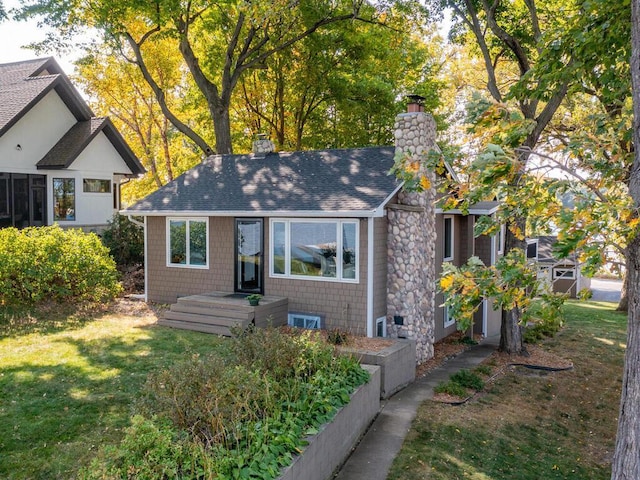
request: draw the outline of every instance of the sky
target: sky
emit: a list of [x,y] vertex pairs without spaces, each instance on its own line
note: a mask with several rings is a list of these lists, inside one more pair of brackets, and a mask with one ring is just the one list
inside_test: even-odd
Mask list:
[[[49,56],[54,56],[64,71],[68,74],[72,74],[74,71],[73,61],[79,57],[79,54],[70,53],[66,55],[59,55],[52,53],[39,55],[32,51],[23,47],[32,42],[44,39],[46,30],[38,26],[36,20],[16,22],[10,19],[0,22],[0,63],[7,63]],[[10,10],[19,6],[19,0],[3,0],[3,4],[11,17]]]

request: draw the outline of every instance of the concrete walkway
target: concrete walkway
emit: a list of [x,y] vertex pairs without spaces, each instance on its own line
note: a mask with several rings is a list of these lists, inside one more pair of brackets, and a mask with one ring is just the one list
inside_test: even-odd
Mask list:
[[398,453],[417,413],[418,408],[424,401],[433,397],[435,388],[440,382],[448,380],[451,375],[459,370],[472,368],[480,363],[494,352],[498,345],[498,338],[490,338],[474,346],[450,360],[402,390],[386,401],[377,417],[356,448],[336,476],[335,480],[386,480],[391,464]]

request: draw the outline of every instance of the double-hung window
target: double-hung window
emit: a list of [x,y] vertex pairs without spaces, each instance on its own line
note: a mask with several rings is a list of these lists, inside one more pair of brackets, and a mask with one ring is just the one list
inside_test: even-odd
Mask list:
[[444,249],[443,258],[444,261],[453,261],[454,257],[454,216],[444,216],[444,226],[443,239],[444,243],[443,248]]
[[333,220],[329,219],[317,220],[272,219],[270,223],[271,240],[270,245],[271,264],[270,271],[271,276],[358,283],[359,220]]
[[208,218],[168,218],[166,226],[167,232],[167,265],[177,267],[207,268],[209,255],[208,248]]

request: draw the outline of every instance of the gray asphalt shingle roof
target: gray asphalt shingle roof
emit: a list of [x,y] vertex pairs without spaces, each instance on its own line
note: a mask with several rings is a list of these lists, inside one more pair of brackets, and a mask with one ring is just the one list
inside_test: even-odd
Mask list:
[[74,125],[56,144],[37,164],[37,168],[67,168],[78,156],[102,128],[107,118],[101,117],[79,122]]
[[[38,168],[67,168],[98,133],[103,131],[134,175],[144,173],[144,168],[110,121],[104,118],[95,118],[84,100],[72,85],[64,73],[52,57],[30,60],[5,64],[0,64],[0,137],[4,134],[47,94],[54,89],[78,121],[48,153],[38,163]],[[125,174],[129,172],[117,172]]]
[[219,155],[210,157],[203,162],[126,210],[130,214],[155,215],[183,213],[220,215],[241,214],[282,214],[288,212],[363,213],[372,212],[383,205],[401,185],[397,179],[388,173],[393,163],[395,147],[369,147],[371,148],[272,153],[259,159],[251,155]]

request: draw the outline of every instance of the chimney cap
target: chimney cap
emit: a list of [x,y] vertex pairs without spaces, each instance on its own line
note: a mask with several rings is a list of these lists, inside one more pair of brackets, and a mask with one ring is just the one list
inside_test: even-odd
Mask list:
[[425,97],[415,94],[411,94],[406,96],[407,100],[407,110],[409,113],[416,112],[424,112],[424,105]]

